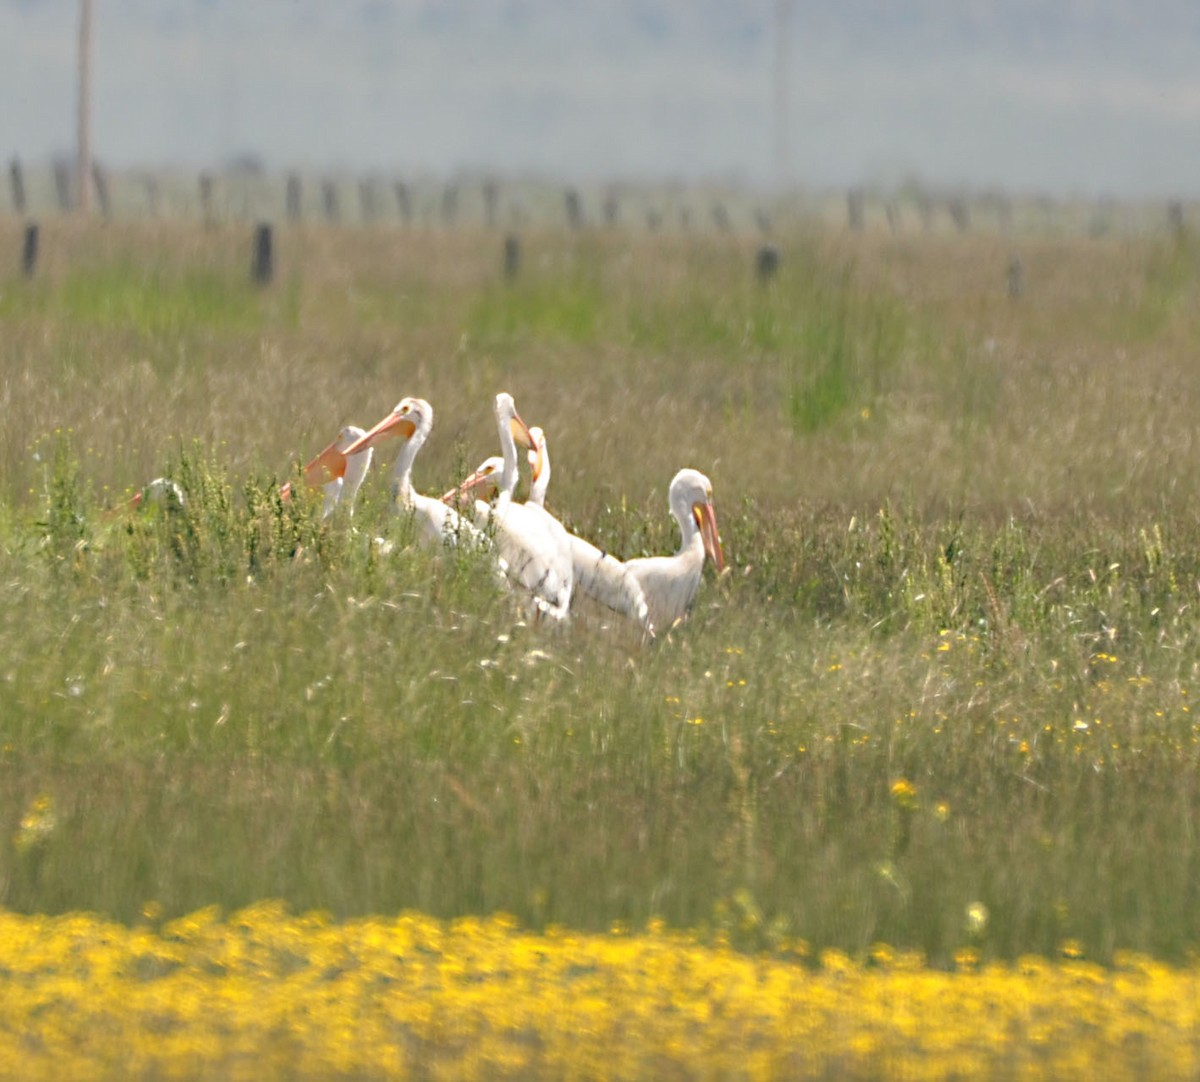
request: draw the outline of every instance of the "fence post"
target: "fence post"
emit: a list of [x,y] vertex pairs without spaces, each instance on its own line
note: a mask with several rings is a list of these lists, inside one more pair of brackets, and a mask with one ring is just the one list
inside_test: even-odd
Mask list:
[[22,169],[19,160],[14,157],[11,162],[10,171],[11,183],[14,207],[18,215],[25,215],[27,205],[24,181]]
[[210,173],[204,172],[199,176],[199,191],[201,203],[203,223],[210,227],[214,222],[213,197],[213,178]]
[[443,225],[452,226],[456,223],[458,212],[458,189],[455,183],[447,183],[443,191],[441,209]]
[[111,207],[107,175],[99,162],[93,161],[92,166],[92,177],[96,190],[99,205],[102,216],[107,220],[111,215]]
[[620,215],[620,206],[619,199],[615,191],[610,190],[606,195],[603,204],[602,212],[605,225],[609,227],[615,227],[618,223]]
[[251,273],[254,283],[264,286],[272,281],[274,271],[273,240],[272,226],[268,223],[261,223],[256,227]]
[[778,272],[780,261],[780,252],[777,246],[773,244],[765,244],[758,251],[756,261],[756,268],[759,281],[766,284],[772,281]]
[[1168,203],[1167,212],[1169,228],[1174,235],[1179,236],[1184,231],[1184,211],[1182,202],[1176,200]]
[[290,173],[287,178],[286,195],[286,214],[289,222],[296,223],[301,220],[302,212],[302,191],[300,177],[295,173]]
[[515,278],[519,272],[520,262],[520,242],[517,234],[508,234],[505,239],[504,246],[504,266],[505,276],[510,279]]
[[376,203],[373,183],[370,178],[362,178],[359,183],[359,190],[361,209],[361,214],[363,222],[368,224],[374,221],[376,214]]
[[1023,292],[1023,264],[1019,254],[1014,254],[1009,261],[1008,272],[1008,297],[1015,299],[1020,297]]
[[53,168],[59,207],[61,211],[66,212],[70,211],[71,207],[70,182],[70,170],[65,162],[60,161],[55,163]]
[[583,214],[580,196],[576,188],[568,188],[564,194],[565,209],[568,225],[573,229],[580,229],[583,224]]
[[408,187],[405,182],[397,180],[394,184],[394,189],[398,211],[402,222],[406,227],[410,224],[412,216],[412,205]]
[[332,224],[337,223],[339,219],[339,211],[336,185],[330,179],[322,182],[322,199],[325,217],[328,222]]
[[850,189],[847,193],[847,208],[849,229],[856,232],[863,230],[865,221],[864,196],[860,189]]
[[485,225],[489,228],[495,227],[497,220],[499,193],[498,183],[495,179],[489,178],[483,182],[482,192],[484,208]]
[[24,235],[24,240],[22,256],[22,269],[26,278],[31,278],[35,272],[39,247],[39,226],[35,221],[27,224]]

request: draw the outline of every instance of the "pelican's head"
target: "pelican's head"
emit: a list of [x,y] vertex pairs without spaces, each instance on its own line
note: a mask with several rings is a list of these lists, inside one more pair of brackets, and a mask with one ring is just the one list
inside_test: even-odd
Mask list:
[[513,397],[508,392],[500,392],[495,398],[495,414],[499,426],[507,424],[514,440],[517,444],[527,449],[535,449],[535,443],[530,430],[517,412]]
[[725,565],[712,499],[712,485],[708,477],[699,471],[685,468],[679,471],[672,480],[669,494],[672,508],[678,517],[682,511],[682,517],[691,516],[698,527],[706,556],[712,560],[718,572],[723,570]]
[[183,491],[179,484],[167,478],[159,477],[148,483],[127,502],[131,508],[139,508],[143,506],[153,506],[172,511],[176,511],[184,507],[187,502]]
[[458,485],[446,492],[441,498],[446,504],[453,504],[466,498],[472,493],[476,493],[480,498],[489,499],[497,488],[503,469],[503,458],[499,456],[492,456],[487,459],[471,474]]
[[[342,429],[337,438],[305,465],[302,472],[306,483],[312,489],[344,477],[347,466],[346,448],[364,434],[363,430],[347,426]],[[349,435],[352,431],[357,435]]]
[[432,426],[433,412],[429,403],[420,398],[406,397],[399,402],[391,413],[344,449],[344,454],[348,457],[373,446],[385,438],[394,437],[410,440],[419,432],[427,433]]

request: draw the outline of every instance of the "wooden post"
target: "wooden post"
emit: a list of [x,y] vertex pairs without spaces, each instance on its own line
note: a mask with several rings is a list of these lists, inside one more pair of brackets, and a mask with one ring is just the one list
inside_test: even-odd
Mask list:
[[273,241],[272,226],[268,223],[261,223],[256,227],[251,271],[252,279],[256,284],[265,285],[271,282],[274,272]]
[[618,224],[620,212],[620,205],[618,197],[615,191],[609,191],[604,199],[602,212],[605,224],[609,227],[614,227]]
[[966,232],[970,226],[970,212],[966,200],[960,197],[949,200],[948,210],[953,223],[960,232]]
[[90,108],[92,15],[92,0],[81,0],[79,48],[78,123],[78,138],[76,172],[77,188],[77,206],[82,213],[90,212],[90,188],[92,174]]
[[376,203],[373,183],[370,178],[365,178],[359,181],[359,190],[362,219],[364,223],[370,223],[374,221],[376,214]]
[[154,175],[146,175],[145,180],[146,195],[148,206],[148,212],[150,217],[157,218],[160,210],[160,192],[158,180]]
[[576,188],[568,188],[564,194],[565,209],[568,225],[573,229],[580,229],[583,225],[583,214],[580,196]]
[[499,191],[497,180],[490,178],[484,181],[482,190],[485,224],[488,228],[494,228],[497,222]]
[[397,208],[402,222],[406,227],[411,223],[412,215],[412,205],[408,185],[402,181],[395,181],[394,190],[397,203]]
[[1182,202],[1176,200],[1169,202],[1167,210],[1169,227],[1172,233],[1177,236],[1183,233],[1184,227],[1184,211]]
[[18,215],[25,215],[27,206],[23,173],[19,160],[14,157],[11,162],[10,173],[14,208]]
[[336,184],[329,179],[322,182],[322,199],[325,217],[328,222],[332,224],[337,223],[339,219],[339,209]]
[[24,235],[24,240],[22,256],[22,269],[26,278],[31,278],[35,272],[39,247],[39,226],[35,221],[27,224]]
[[731,223],[729,215],[724,203],[719,201],[713,205],[712,213],[713,221],[717,229],[721,232],[729,232],[731,228]]
[[213,202],[213,178],[210,173],[204,172],[199,176],[199,189],[203,220],[206,225],[211,225],[215,222]]
[[934,223],[934,203],[924,191],[918,191],[916,195],[917,207],[923,231],[927,233],[932,231]]
[[1014,254],[1009,261],[1008,272],[1008,297],[1015,299],[1020,297],[1023,292],[1023,264],[1019,255]]
[[302,196],[301,181],[299,175],[295,173],[288,174],[286,189],[286,215],[289,222],[298,223],[302,216]]
[[458,211],[458,190],[456,185],[448,182],[443,191],[441,210],[442,219],[445,226],[452,226],[456,223]]
[[856,232],[863,230],[865,222],[865,200],[863,192],[856,188],[847,191],[847,204],[848,224],[850,229]]
[[505,276],[510,279],[515,278],[519,272],[520,262],[520,242],[518,236],[514,234],[508,234],[505,239],[504,246],[504,266]]
[[107,175],[99,162],[93,160],[92,167],[92,176],[96,190],[97,198],[102,216],[106,219],[111,217],[111,206]]
[[68,166],[64,161],[59,161],[54,164],[54,173],[59,209],[64,212],[68,212],[71,208],[70,179],[70,171]]
[[777,274],[780,263],[780,252],[777,246],[773,244],[765,244],[758,250],[756,261],[756,268],[759,281],[765,284],[770,283]]

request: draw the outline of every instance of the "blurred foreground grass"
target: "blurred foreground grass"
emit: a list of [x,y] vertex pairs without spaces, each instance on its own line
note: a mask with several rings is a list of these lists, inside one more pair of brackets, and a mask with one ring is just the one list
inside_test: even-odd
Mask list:
[[532,935],[504,916],[443,923],[413,913],[334,924],[321,912],[293,916],[277,904],[263,903],[222,918],[208,910],[130,929],[81,914],[57,919],[0,916],[3,1016],[0,1022],[0,1071],[21,1077],[289,1079],[371,1077],[540,1078],[828,1078],[1183,1079],[1195,1077],[1198,972],[1171,969],[1139,955],[1122,955],[1110,971],[1078,960],[1023,958],[1013,966],[979,965],[968,950],[954,972],[926,970],[918,959],[876,944],[864,965],[834,951],[812,960],[802,944],[789,944],[780,955],[753,958],[658,927],[584,936],[559,928]]

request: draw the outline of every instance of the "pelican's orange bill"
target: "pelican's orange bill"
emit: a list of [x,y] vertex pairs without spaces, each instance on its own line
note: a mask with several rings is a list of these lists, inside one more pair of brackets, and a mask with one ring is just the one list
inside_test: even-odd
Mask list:
[[465,497],[475,489],[487,483],[495,484],[496,471],[494,466],[488,465],[476,470],[455,487],[446,492],[441,498],[443,502],[450,504]]
[[536,483],[542,472],[544,463],[544,457],[541,445],[537,444],[534,449],[530,449],[527,453],[527,459],[531,469],[531,482]]
[[316,488],[344,476],[347,466],[347,456],[338,448],[336,439],[310,461],[303,469],[304,478],[309,487]]
[[698,502],[693,505],[693,512],[700,530],[705,552],[712,560],[718,572],[724,569],[724,558],[713,505],[709,502]]
[[528,427],[515,411],[510,423],[510,429],[515,441],[522,446],[531,450],[536,450],[536,444]]
[[386,436],[399,436],[409,440],[416,431],[416,425],[410,418],[393,411],[361,437],[344,450],[344,455],[348,457],[368,448]]

